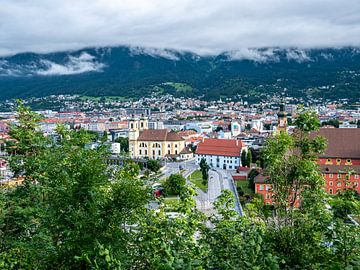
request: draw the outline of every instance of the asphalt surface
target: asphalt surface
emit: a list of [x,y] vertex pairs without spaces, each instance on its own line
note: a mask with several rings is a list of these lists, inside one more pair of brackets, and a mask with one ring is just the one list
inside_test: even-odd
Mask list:
[[[208,191],[204,192],[198,188],[197,191],[198,194],[195,198],[198,209],[208,215],[215,213],[214,209],[213,204],[219,195],[221,194],[222,190],[227,189],[233,193],[235,197],[235,209],[241,217],[243,214],[242,208],[241,206],[234,183],[230,174],[226,170],[220,169],[215,170],[211,169],[209,171]],[[177,162],[167,163],[163,172],[164,176],[162,177],[167,177],[174,173],[180,173],[180,166],[184,171],[183,175],[187,178],[191,173],[200,168],[195,163],[194,159],[190,161],[182,162]]]

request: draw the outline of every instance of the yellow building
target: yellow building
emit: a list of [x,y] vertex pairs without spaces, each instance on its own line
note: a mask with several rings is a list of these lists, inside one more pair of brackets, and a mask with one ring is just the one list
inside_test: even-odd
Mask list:
[[178,157],[187,151],[185,147],[185,139],[183,138],[175,132],[164,129],[148,129],[148,122],[147,118],[143,117],[139,119],[133,118],[129,120],[129,150],[131,158],[142,158],[146,157],[152,159],[161,159],[167,157]]

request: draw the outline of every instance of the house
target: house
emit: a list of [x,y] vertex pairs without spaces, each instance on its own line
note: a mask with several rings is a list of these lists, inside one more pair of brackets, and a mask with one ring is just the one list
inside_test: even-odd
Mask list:
[[204,138],[202,142],[199,143],[196,150],[195,155],[196,164],[200,164],[201,159],[204,158],[209,166],[218,168],[227,169],[235,169],[241,165],[241,154],[245,149],[243,142],[240,140],[216,139],[210,138]]
[[166,129],[148,129],[148,121],[146,117],[143,117],[139,119],[133,118],[129,120],[129,150],[131,158],[140,158],[161,159],[167,157],[178,158],[185,147],[185,139],[180,136],[179,134],[173,131],[169,131]]
[[322,174],[325,180],[325,190],[330,194],[335,194],[339,191],[346,188],[354,188],[360,195],[360,129],[346,128],[339,129],[335,128],[328,129],[324,128],[313,134],[313,136],[318,135],[325,137],[327,139],[328,145],[327,150],[319,158],[318,163],[320,166]]
[[[345,128],[341,129],[335,128],[323,128],[318,131],[311,134],[312,137],[318,136],[322,136],[326,138],[328,143],[327,148],[324,153],[319,156],[317,163],[318,163],[323,177],[325,181],[324,190],[329,194],[335,194],[344,189],[352,188],[360,195],[360,129]],[[263,195],[266,204],[272,204],[271,193],[271,184],[267,183],[266,176],[260,174],[254,179],[255,185],[255,193]]]

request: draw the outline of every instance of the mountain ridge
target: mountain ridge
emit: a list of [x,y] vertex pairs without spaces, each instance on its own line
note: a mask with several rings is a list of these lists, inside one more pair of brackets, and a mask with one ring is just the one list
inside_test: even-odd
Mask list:
[[[19,98],[57,94],[75,94],[97,96],[112,95],[128,97],[139,97],[159,90],[177,95],[194,96],[203,96],[207,99],[213,99],[222,96],[244,96],[254,100],[265,98],[267,94],[281,93],[285,91],[288,95],[295,96],[311,95],[315,97],[330,98],[345,98],[356,99],[360,98],[360,50],[355,47],[333,48],[320,49],[278,48],[243,49],[213,55],[203,56],[189,52],[180,52],[175,50],[134,47],[102,47],[100,48],[87,48],[80,50],[42,54],[30,53],[24,53],[6,57],[0,57],[0,99]],[[179,83],[187,85],[187,92],[173,86],[180,86],[172,83]]]

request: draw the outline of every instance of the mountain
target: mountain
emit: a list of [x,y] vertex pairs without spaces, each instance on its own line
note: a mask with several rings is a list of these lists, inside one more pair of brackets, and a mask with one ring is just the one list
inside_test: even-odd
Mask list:
[[251,100],[263,99],[268,94],[281,92],[293,96],[305,96],[320,97],[332,99],[345,98],[356,99],[360,98],[360,49],[351,47],[345,48],[313,49],[305,50],[294,48],[283,49],[279,48],[245,49],[224,53],[214,56],[201,56],[193,53],[176,51],[134,47],[107,47],[105,48],[88,48],[82,50],[44,54],[24,53],[6,57],[0,57],[0,99],[36,96],[45,96],[55,94],[76,94],[96,96],[114,95],[128,97],[137,97],[149,94],[154,91],[162,91],[184,96],[198,96],[203,95],[208,99],[217,98],[221,96],[232,96],[239,95]]

